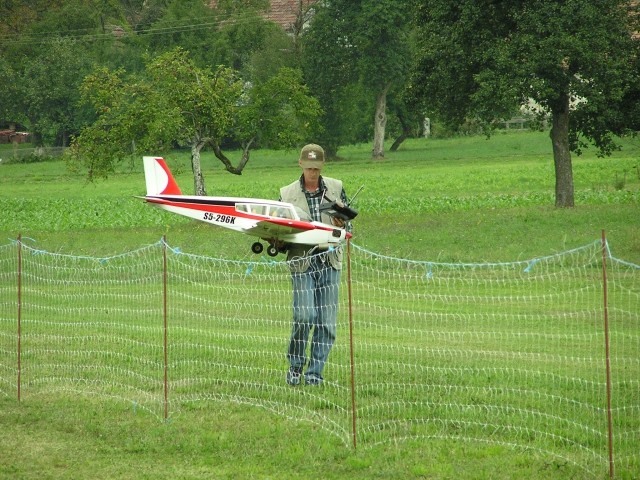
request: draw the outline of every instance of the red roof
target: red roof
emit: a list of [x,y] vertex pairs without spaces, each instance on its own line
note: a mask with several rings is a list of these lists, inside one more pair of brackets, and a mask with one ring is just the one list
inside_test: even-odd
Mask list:
[[280,25],[287,31],[291,30],[300,17],[304,17],[312,4],[316,3],[317,0],[271,0],[270,2],[271,6],[269,12],[266,14],[266,18]]
[[[319,0],[270,0],[270,8],[265,14],[265,18],[278,24],[287,31],[291,31],[296,23],[302,17],[305,21],[311,4],[312,5]],[[217,4],[217,0],[210,0],[210,6],[214,9]]]

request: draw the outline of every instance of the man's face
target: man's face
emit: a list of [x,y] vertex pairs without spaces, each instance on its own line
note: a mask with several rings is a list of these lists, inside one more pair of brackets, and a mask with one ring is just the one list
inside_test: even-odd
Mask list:
[[303,168],[303,174],[306,182],[314,183],[318,181],[321,172],[321,168]]
[[304,168],[304,173],[306,177],[314,178],[318,178],[320,175],[321,169],[315,168]]

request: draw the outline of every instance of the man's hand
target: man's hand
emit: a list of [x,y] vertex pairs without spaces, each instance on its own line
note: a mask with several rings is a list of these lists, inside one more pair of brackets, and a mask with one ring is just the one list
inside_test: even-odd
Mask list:
[[340,228],[344,228],[346,223],[344,219],[339,218],[335,217],[332,217],[332,224]]

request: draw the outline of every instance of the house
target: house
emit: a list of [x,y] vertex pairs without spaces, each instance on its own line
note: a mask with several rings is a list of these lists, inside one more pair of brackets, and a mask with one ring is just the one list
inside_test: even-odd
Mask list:
[[[303,26],[308,20],[311,7],[319,0],[270,0],[270,7],[265,14],[265,18],[279,25],[288,33],[296,34],[300,32]],[[217,0],[210,0],[210,6],[214,9],[217,5]]]
[[19,143],[24,143],[29,141],[29,134],[26,132],[18,132],[11,128],[9,129],[0,129],[0,144]]

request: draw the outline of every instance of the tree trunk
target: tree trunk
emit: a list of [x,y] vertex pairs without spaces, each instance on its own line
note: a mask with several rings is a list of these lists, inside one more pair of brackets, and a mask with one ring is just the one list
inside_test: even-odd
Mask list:
[[402,128],[402,132],[395,140],[390,148],[390,151],[395,152],[399,147],[409,136],[411,132],[410,127],[405,118],[400,108],[398,109],[397,116]]
[[204,146],[204,142],[199,141],[192,144],[191,149],[191,157],[192,169],[194,180],[194,189],[195,195],[206,196],[206,191],[204,179],[202,173],[200,155],[201,150]]
[[31,140],[31,142],[34,147],[34,148],[43,147],[44,145],[44,141],[42,133],[38,130],[34,129],[30,132]]
[[569,144],[569,95],[565,95],[560,110],[552,112],[552,126],[550,134],[552,140],[555,170],[555,206],[561,208],[574,207],[574,190],[571,154]]
[[222,162],[228,172],[237,175],[241,175],[244,168],[249,160],[250,150],[251,146],[255,140],[255,135],[247,143],[242,145],[243,150],[242,157],[237,167],[234,167],[231,162],[224,154],[219,144],[214,142],[210,140],[209,141],[214,151],[215,156]]
[[387,118],[386,113],[386,103],[387,93],[390,86],[388,83],[379,94],[376,100],[376,108],[374,120],[374,144],[372,154],[372,158],[376,160],[384,158],[384,141]]

